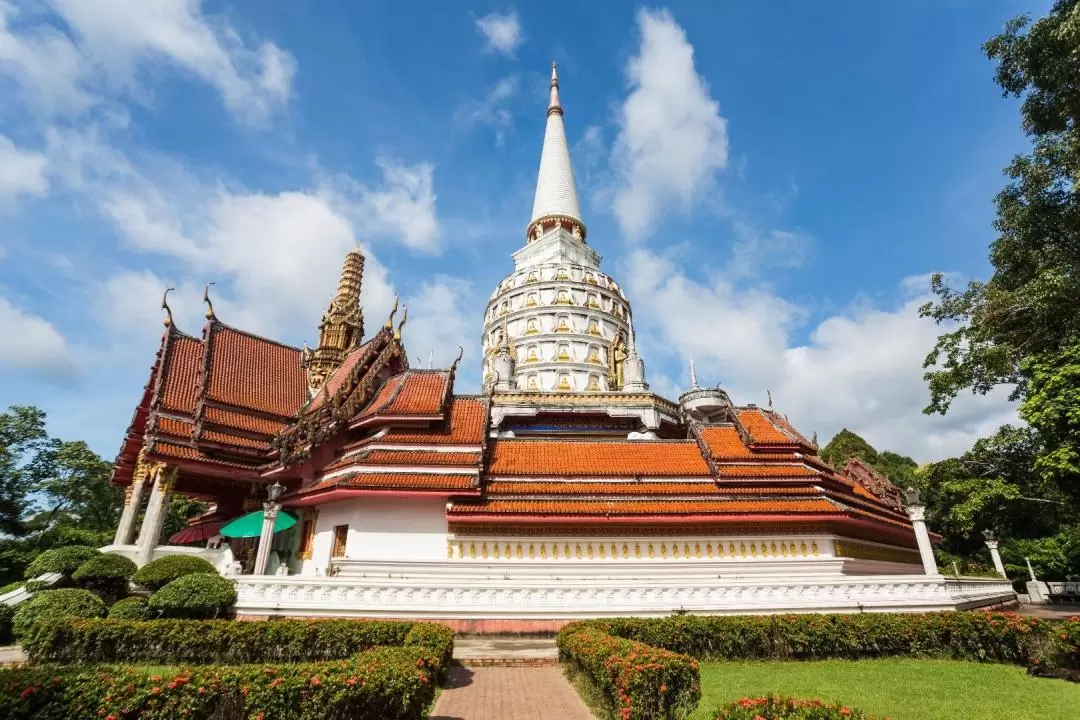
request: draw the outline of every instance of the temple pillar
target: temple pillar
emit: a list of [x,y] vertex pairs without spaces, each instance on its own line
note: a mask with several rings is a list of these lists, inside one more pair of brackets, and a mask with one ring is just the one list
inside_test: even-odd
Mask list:
[[154,549],[159,542],[172,493],[176,472],[176,468],[167,468],[159,463],[152,472],[154,483],[143,519],[136,544],[137,548],[135,559],[136,564],[140,566],[144,565],[152,559]]
[[259,539],[256,557],[252,573],[254,575],[267,575],[267,567],[272,545],[277,514],[281,507],[277,503],[267,502],[264,506],[264,521]]
[[998,549],[999,547],[999,541],[996,539],[986,539],[986,545],[990,552],[993,564],[995,569],[1002,578],[1008,578]]
[[145,473],[136,472],[130,485],[125,488],[125,501],[121,516],[114,539],[113,545],[128,545],[133,542],[135,531],[135,522],[141,505],[145,483]]
[[924,571],[927,576],[939,576],[931,542],[925,522],[925,505],[908,505],[907,512],[912,522]]

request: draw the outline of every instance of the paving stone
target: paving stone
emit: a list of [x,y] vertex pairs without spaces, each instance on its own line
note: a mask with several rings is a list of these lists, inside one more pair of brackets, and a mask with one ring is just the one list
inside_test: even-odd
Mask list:
[[592,720],[593,716],[558,667],[486,667],[474,668],[455,665],[449,673],[447,682],[435,706],[430,720]]

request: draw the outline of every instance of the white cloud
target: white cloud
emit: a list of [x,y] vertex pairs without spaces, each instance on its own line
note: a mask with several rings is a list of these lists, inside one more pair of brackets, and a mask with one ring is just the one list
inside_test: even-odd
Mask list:
[[[884,310],[863,302],[819,322],[804,343],[793,336],[808,316],[806,310],[754,285],[738,285],[724,279],[705,284],[689,278],[670,260],[639,249],[623,263],[629,291],[635,302],[639,344],[654,368],[663,359],[684,366],[688,355],[693,354],[702,384],[722,383],[736,403],[765,402],[766,390],[771,390],[778,410],[790,414],[791,420],[808,435],[817,430],[823,443],[844,426],[862,435],[876,447],[908,454],[923,462],[964,452],[976,438],[990,434],[1003,422],[1015,422],[1015,408],[1007,402],[1005,390],[986,396],[958,398],[947,417],[922,415],[928,396],[921,362],[942,328],[916,314],[926,295],[910,296],[896,309]],[[684,389],[688,382],[683,374],[677,384]]]
[[[184,70],[218,89],[228,110],[243,122],[260,123],[287,102],[296,65],[292,56],[270,41],[248,42],[224,17],[203,15],[200,0],[49,0],[49,4],[71,33],[65,34],[40,13],[23,13],[24,22],[15,30],[11,22],[20,9],[5,0],[0,0],[0,72],[11,76],[35,106],[46,114],[79,113],[124,91],[137,97],[150,95],[139,83],[140,72],[147,64],[160,63]],[[36,8],[35,4],[25,3],[25,7]]]
[[74,368],[65,339],[52,324],[13,305],[6,298],[0,297],[0,338],[5,338],[0,344],[0,367],[6,366],[21,370],[27,370],[48,376],[69,375]]
[[732,246],[731,259],[726,269],[728,273],[737,277],[751,277],[765,270],[775,268],[791,268],[801,266],[809,255],[813,244],[812,238],[804,232],[775,229],[763,231],[743,220],[733,220],[733,227],[736,239]]
[[0,133],[0,198],[22,194],[37,196],[44,195],[48,189],[48,181],[47,177],[48,159],[42,154],[17,148],[11,140]]
[[522,30],[516,12],[506,14],[492,13],[476,20],[476,27],[485,38],[486,42],[485,51],[496,51],[508,55],[512,55],[514,50],[522,40]]
[[476,364],[475,355],[477,321],[463,307],[471,302],[473,295],[471,284],[465,280],[441,275],[437,275],[404,300],[409,309],[409,319],[403,333],[403,339],[411,353],[410,362],[415,366],[427,367],[430,352],[436,367],[448,367],[456,357],[460,346],[464,351],[462,367],[466,371]]
[[513,124],[513,115],[509,108],[505,106],[505,102],[516,94],[519,86],[519,78],[515,76],[508,76],[497,81],[484,98],[467,103],[458,114],[462,122],[468,125],[483,125],[491,127],[495,133],[497,145],[501,145],[505,139],[506,132]]
[[626,71],[632,90],[620,109],[619,132],[612,154],[612,167],[616,180],[613,196],[614,211],[623,232],[632,240],[648,236],[653,221],[665,213],[672,201],[685,211],[700,194],[711,188],[715,172],[728,163],[728,142],[726,124],[702,77],[695,70],[693,49],[684,32],[667,10],[638,12],[640,46],[637,55],[629,60]]

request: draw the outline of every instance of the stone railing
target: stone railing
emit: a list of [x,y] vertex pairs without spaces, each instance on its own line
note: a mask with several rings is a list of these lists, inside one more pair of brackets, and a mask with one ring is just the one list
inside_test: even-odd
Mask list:
[[1016,600],[1007,582],[954,581],[926,576],[866,576],[820,579],[803,576],[785,578],[627,577],[604,578],[540,576],[503,578],[464,572],[462,566],[447,562],[423,576],[395,572],[397,564],[387,563],[382,572],[319,578],[298,577],[244,576],[237,579],[237,612],[247,615],[284,615],[455,618],[512,618],[567,619],[620,615],[661,616],[680,610],[701,614],[753,614],[781,612],[923,611],[969,608]]

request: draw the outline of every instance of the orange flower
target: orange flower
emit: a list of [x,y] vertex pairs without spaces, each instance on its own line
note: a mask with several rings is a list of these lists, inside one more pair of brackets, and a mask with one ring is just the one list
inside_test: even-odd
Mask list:
[[322,684],[320,679],[316,676],[312,676],[309,681],[309,685],[316,687],[320,686]]

